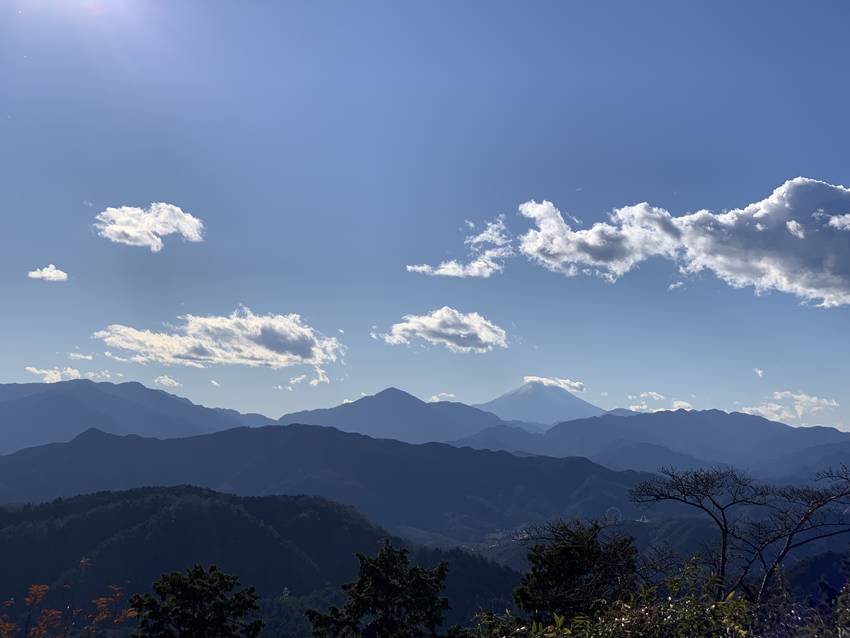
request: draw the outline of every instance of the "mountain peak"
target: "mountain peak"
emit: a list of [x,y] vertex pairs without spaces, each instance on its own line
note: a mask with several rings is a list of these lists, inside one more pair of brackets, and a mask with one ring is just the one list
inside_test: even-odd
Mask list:
[[489,402],[475,406],[495,414],[505,420],[513,420],[545,424],[551,424],[574,419],[601,415],[605,411],[582,399],[563,387],[536,381],[526,381],[521,386],[504,394]]

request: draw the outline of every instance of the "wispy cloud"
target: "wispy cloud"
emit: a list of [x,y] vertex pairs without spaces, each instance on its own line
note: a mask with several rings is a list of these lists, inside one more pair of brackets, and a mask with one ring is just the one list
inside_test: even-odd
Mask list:
[[[503,270],[505,260],[515,255],[511,245],[512,239],[505,224],[504,215],[487,224],[482,232],[467,236],[464,243],[469,247],[468,261],[464,263],[457,260],[446,260],[435,266],[426,264],[410,265],[406,267],[407,271],[417,273],[435,276],[457,277],[461,278],[474,277],[486,278]],[[474,224],[467,222],[468,227],[474,228]]]
[[32,366],[28,366],[24,369],[29,373],[42,377],[43,383],[56,383],[62,381],[80,379],[81,375],[80,371],[74,368],[69,367],[59,368],[55,367],[46,369],[38,368]]
[[831,409],[838,408],[839,404],[836,400],[788,390],[773,392],[770,400],[757,405],[742,408],[741,412],[762,416],[768,419],[796,424],[803,424],[810,417]]
[[527,375],[523,377],[523,383],[535,383],[547,386],[558,387],[569,391],[582,393],[586,391],[586,387],[584,383],[580,381],[575,381],[567,378],[547,377],[531,375]]
[[154,381],[155,384],[165,387],[174,388],[182,387],[181,383],[175,379],[167,375],[160,375],[155,378]]

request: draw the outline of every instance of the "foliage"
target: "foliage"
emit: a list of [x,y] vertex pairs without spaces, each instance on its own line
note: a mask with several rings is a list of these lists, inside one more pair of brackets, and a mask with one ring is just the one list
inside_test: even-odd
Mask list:
[[110,586],[107,593],[95,599],[87,610],[77,607],[73,602],[73,596],[60,610],[44,604],[51,588],[43,584],[32,584],[27,590],[22,610],[13,599],[3,602],[0,614],[0,638],[56,638],[87,637],[111,635],[112,632],[124,633],[127,622],[135,616],[135,611],[124,606],[122,589],[114,585]]
[[629,598],[637,590],[637,551],[631,538],[611,532],[595,522],[587,524],[576,521],[555,523],[547,526],[540,532],[528,555],[530,569],[515,592],[515,599],[520,608],[537,620],[561,616],[571,619],[579,615],[592,616],[611,603]]
[[196,565],[185,573],[175,572],[164,575],[153,584],[154,594],[136,594],[131,599],[131,607],[138,613],[139,627],[136,638],[254,638],[261,633],[263,622],[252,617],[259,608],[257,595],[253,587],[234,591],[239,583],[238,578],[224,573],[214,566],[207,569]]
[[440,596],[448,571],[448,564],[442,561],[432,570],[410,565],[407,549],[395,549],[387,542],[374,559],[358,553],[360,568],[357,581],[344,586],[346,601],[342,608],[332,606],[326,614],[312,609],[307,611],[316,638],[423,638],[436,636],[437,628],[442,624],[444,613],[449,607],[447,599]]

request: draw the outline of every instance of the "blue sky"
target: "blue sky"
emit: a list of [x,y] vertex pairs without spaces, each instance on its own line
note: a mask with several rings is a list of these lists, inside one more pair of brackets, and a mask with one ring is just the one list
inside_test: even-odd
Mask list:
[[[331,404],[395,385],[425,398],[444,392],[468,402],[481,402],[518,385],[527,374],[582,383],[582,397],[601,406],[670,407],[676,399],[698,408],[753,409],[796,423],[850,424],[850,232],[841,226],[847,200],[850,84],[846,80],[848,4],[842,2],[656,3],[452,3],[136,2],[116,0],[11,0],[0,6],[0,165],[3,225],[0,276],[4,305],[0,382],[33,381],[65,368],[150,384],[177,381],[173,390],[198,402],[277,414]],[[502,242],[514,256],[498,259],[489,276],[444,276],[406,270],[409,265],[467,264],[498,244],[465,243],[504,214]],[[718,214],[762,201],[777,189],[789,204],[778,213],[768,203],[719,224]],[[64,282],[27,277],[50,264],[69,275]],[[140,241],[136,223],[150,224],[157,213],[161,234]],[[533,199],[541,206],[525,216],[518,208]],[[783,184],[799,175],[823,182]],[[757,231],[759,213],[776,223]],[[750,256],[769,268],[751,272]],[[540,226],[560,215],[564,225]]]

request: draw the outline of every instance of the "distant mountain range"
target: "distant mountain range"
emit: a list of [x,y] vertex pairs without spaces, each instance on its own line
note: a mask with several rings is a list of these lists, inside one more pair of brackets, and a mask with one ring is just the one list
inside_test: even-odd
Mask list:
[[[285,415],[278,420],[281,425],[300,424],[330,426],[349,432],[355,432],[377,438],[390,438],[410,443],[445,442],[472,435],[486,428],[504,426],[505,422],[494,414],[457,402],[425,402],[408,393],[395,388],[388,388],[376,394],[331,408],[297,412]],[[530,430],[541,431],[537,426],[521,424]]]
[[521,457],[507,453],[463,449],[436,443],[413,445],[391,440],[381,440],[324,427],[295,425],[237,429],[189,438],[161,440],[134,436],[118,436],[91,429],[67,443],[57,443],[23,450],[0,458],[0,502],[41,501],[83,493],[155,485],[189,484],[244,495],[301,494],[320,496],[354,506],[388,530],[415,540],[453,543],[479,540],[491,533],[560,517],[602,517],[611,507],[634,519],[641,514],[627,499],[627,489],[648,475],[631,472],[615,472],[582,458]]
[[564,388],[539,382],[526,382],[522,386],[486,403],[480,404],[473,407],[490,412],[507,421],[519,421],[549,425],[564,421],[601,415],[604,410],[576,396]]
[[610,414],[560,423],[541,434],[528,433],[516,428],[494,427],[455,442],[459,446],[554,456],[585,456],[612,467],[651,470],[667,465],[690,467],[711,465],[719,463],[733,465],[762,474],[771,466],[777,475],[791,476],[790,471],[806,460],[807,467],[821,469],[843,458],[850,460],[850,433],[824,427],[797,428],[749,414],[729,413],[717,410],[695,411],[678,410],[635,415],[627,418]]
[[[510,452],[515,455],[560,457],[583,456],[609,468],[654,471],[663,466],[690,467],[727,464],[750,470],[758,476],[775,480],[800,481],[821,469],[850,462],[850,434],[826,427],[797,428],[751,415],[718,411],[674,411],[640,414],[623,409],[602,412],[562,388],[533,382],[484,405],[499,410],[504,417],[524,416],[537,422],[503,418],[486,410],[456,402],[426,402],[394,387],[337,407],[288,414],[275,421],[261,415],[205,407],[160,390],[149,389],[137,383],[97,383],[81,380],[49,384],[0,384],[0,454],[49,443],[68,441],[92,427],[112,434],[162,438],[183,438],[245,426],[306,424],[332,427],[381,439],[393,439],[409,443],[446,442],[458,447]],[[542,420],[569,409],[598,411],[598,416],[570,419],[550,427]]]
[[256,414],[241,414],[232,410],[208,408],[160,390],[150,389],[139,383],[96,383],[89,380],[75,380],[50,384],[38,383],[0,385],[0,454],[6,454],[23,448],[54,442],[67,441],[89,428],[93,427],[116,434],[133,434],[158,437],[182,437],[212,432],[240,426],[257,426],[272,423],[272,419]]

